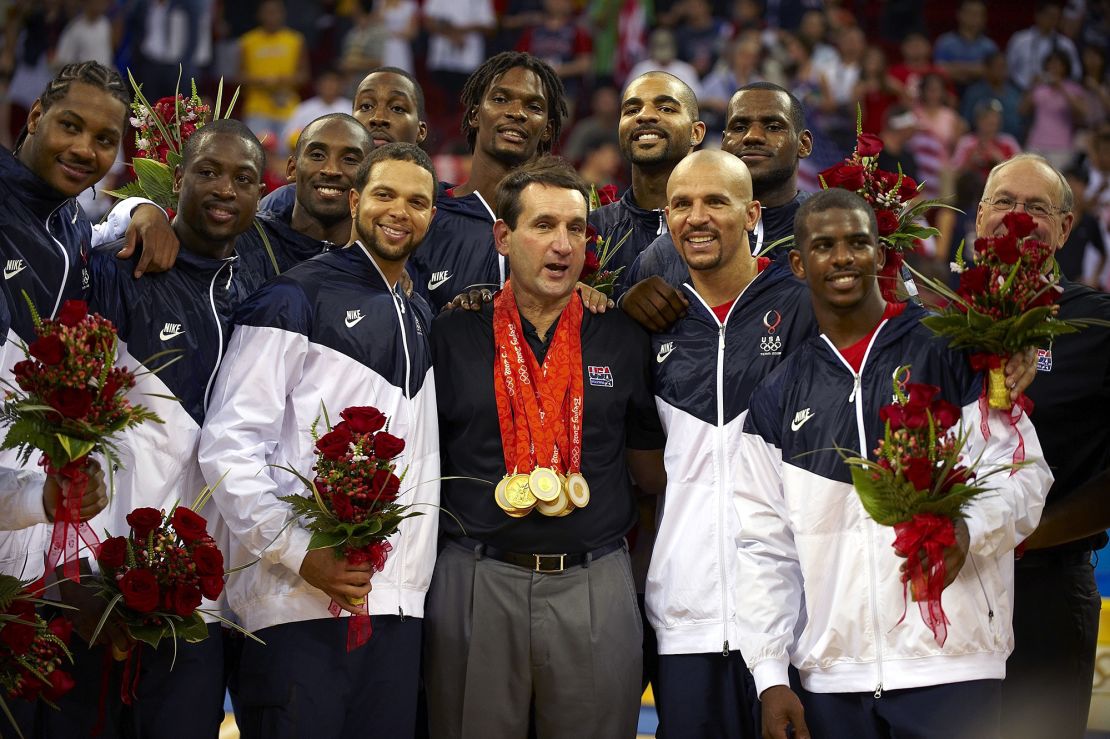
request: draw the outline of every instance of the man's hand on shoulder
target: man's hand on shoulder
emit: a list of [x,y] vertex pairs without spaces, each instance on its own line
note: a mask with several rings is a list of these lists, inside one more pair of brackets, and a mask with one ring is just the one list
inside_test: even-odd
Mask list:
[[595,314],[603,313],[609,308],[615,307],[615,303],[604,293],[582,282],[576,283],[576,289],[580,296],[586,309]]
[[142,250],[133,274],[135,278],[139,278],[146,272],[163,272],[169,270],[176,260],[179,248],[178,239],[163,211],[157,206],[150,204],[142,204],[135,209],[125,233],[125,246],[115,255],[120,259],[130,259],[141,245]]
[[459,308],[469,311],[480,311],[483,304],[491,302],[493,298],[493,292],[486,288],[479,289],[475,288],[456,296],[442,307],[441,312],[445,312]]
[[634,285],[622,298],[620,304],[621,309],[638,323],[651,332],[665,331],[686,314],[689,303],[684,295],[658,276],[651,276]]
[[365,613],[365,605],[355,605],[352,601],[366,596],[372,588],[371,584],[372,568],[370,563],[351,564],[342,556],[336,556],[337,550],[330,548],[309,550],[301,564],[299,574],[307,583],[329,595],[342,609],[356,615]]

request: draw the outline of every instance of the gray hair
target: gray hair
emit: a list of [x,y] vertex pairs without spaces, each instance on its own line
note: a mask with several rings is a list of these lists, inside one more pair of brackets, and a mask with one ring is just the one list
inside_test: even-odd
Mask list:
[[1060,190],[1060,207],[1063,213],[1071,212],[1074,207],[1074,194],[1064,175],[1049,162],[1046,158],[1039,154],[1028,152],[1017,154],[1011,158],[995,166],[990,172],[984,186],[984,195],[989,191],[994,180],[999,172],[1013,163],[1021,161],[1033,162],[1043,166],[1053,173],[1059,182]]

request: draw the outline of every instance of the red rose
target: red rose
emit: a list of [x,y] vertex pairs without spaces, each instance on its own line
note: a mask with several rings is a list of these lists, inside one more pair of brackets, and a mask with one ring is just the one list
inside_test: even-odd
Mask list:
[[927,457],[916,457],[910,459],[903,469],[903,474],[905,478],[915,490],[922,491],[926,491],[931,489],[933,468]]
[[953,404],[945,400],[941,399],[933,403],[932,413],[935,423],[940,430],[946,430],[954,426],[961,419],[961,410]]
[[29,347],[29,351],[30,355],[45,365],[53,366],[59,364],[65,357],[67,353],[66,347],[60,338],[56,334],[51,334],[40,338],[33,342]]
[[174,587],[172,608],[173,612],[182,617],[188,617],[201,605],[202,599],[202,595],[200,589],[195,585],[180,583]]
[[73,327],[80,323],[88,314],[87,305],[84,301],[78,300],[66,300],[57,315],[57,321],[63,325],[69,327]]
[[961,273],[959,279],[958,294],[962,297],[969,300],[975,296],[980,294],[985,290],[990,273],[988,268],[984,266],[979,266],[970,268]]
[[1050,287],[1043,290],[1032,299],[1027,307],[1041,307],[1053,305],[1056,301],[1059,294],[1055,289]]
[[376,470],[371,483],[371,494],[380,501],[389,502],[396,498],[398,494],[400,482],[398,478],[388,470]]
[[98,554],[97,559],[101,566],[105,568],[118,568],[123,566],[126,561],[127,547],[127,540],[121,536],[115,536],[107,539],[102,543]]
[[892,211],[885,209],[881,209],[876,212],[876,219],[880,236],[888,236],[898,230],[900,223],[897,215]]
[[957,466],[950,470],[946,476],[942,484],[941,489],[942,493],[947,493],[955,484],[965,484],[975,478],[975,473],[967,468],[962,466]]
[[351,431],[358,434],[364,434],[375,433],[384,427],[386,423],[386,417],[376,408],[369,406],[349,407],[340,413],[341,418],[349,425]]
[[148,507],[143,507],[134,510],[126,516],[126,521],[131,527],[137,540],[145,540],[150,533],[161,526],[163,517],[161,511]]
[[340,494],[341,495],[333,495],[331,499],[332,507],[334,514],[342,521],[353,521],[355,516],[355,510],[348,496]]
[[197,541],[207,536],[207,522],[203,517],[188,508],[180,506],[174,510],[170,523],[183,541],[189,543]]
[[619,200],[619,194],[616,186],[612,184],[609,184],[597,190],[598,200],[599,204],[602,206],[616,202]]
[[905,427],[909,429],[920,429],[925,428],[928,424],[928,418],[926,408],[918,408],[907,405],[903,407],[903,422]]
[[222,577],[214,576],[203,576],[199,578],[201,594],[210,600],[216,600],[220,595],[224,587],[224,582]]
[[224,563],[222,554],[218,548],[207,544],[203,544],[195,548],[193,552],[193,558],[197,568],[197,573],[202,576],[223,576],[223,571]]
[[45,699],[50,701],[55,702],[67,693],[75,686],[75,682],[71,675],[59,668],[56,668],[48,675],[49,685],[42,688],[42,694]]
[[123,385],[123,378],[121,374],[113,369],[108,375],[100,393],[101,399],[107,399],[113,397]]
[[1020,260],[1021,252],[1017,240],[1011,233],[1006,235],[989,239],[987,244],[988,252],[994,255],[997,259],[1006,264],[1015,264]]
[[879,137],[873,134],[867,133],[862,133],[857,136],[856,151],[860,157],[876,157],[883,149],[883,143]]
[[48,404],[64,417],[72,419],[83,419],[92,407],[93,397],[89,391],[83,388],[61,388],[50,393],[47,397]]
[[1034,219],[1026,212],[1019,212],[1015,210],[1006,214],[1003,219],[1003,224],[1009,233],[1018,239],[1022,239],[1033,233],[1037,225]]
[[600,270],[600,261],[596,253],[592,248],[588,248],[585,253],[584,261],[580,276],[580,281],[586,281],[595,275]]
[[73,630],[72,622],[67,617],[59,616],[52,619],[48,624],[48,629],[53,635],[64,643],[68,644],[70,640]]
[[865,168],[861,165],[848,164],[842,162],[820,173],[820,177],[824,180],[827,188],[839,188],[855,191],[863,188],[865,181]]
[[157,579],[151,571],[144,569],[131,569],[117,582],[126,606],[141,613],[146,613],[154,610],[158,607],[160,593]]
[[880,408],[879,415],[881,421],[890,423],[892,432],[898,430],[904,427],[904,411],[902,406],[898,404],[890,404]]
[[0,641],[14,653],[18,655],[27,654],[35,640],[37,629],[37,616],[33,604],[25,600],[15,600],[6,613],[26,623],[7,621],[0,629]]
[[904,390],[908,396],[907,409],[922,410],[929,408],[933,400],[940,393],[940,388],[933,385],[921,383],[908,383]]
[[341,423],[330,432],[319,438],[316,443],[316,449],[326,459],[336,460],[340,459],[348,452],[352,437],[350,429],[346,424]]
[[401,453],[405,447],[405,442],[404,440],[385,432],[380,432],[374,437],[373,448],[374,455],[380,459],[384,460],[388,460],[392,459]]
[[898,197],[902,202],[906,202],[920,195],[920,187],[913,179],[907,176],[903,175],[902,181],[898,191]]

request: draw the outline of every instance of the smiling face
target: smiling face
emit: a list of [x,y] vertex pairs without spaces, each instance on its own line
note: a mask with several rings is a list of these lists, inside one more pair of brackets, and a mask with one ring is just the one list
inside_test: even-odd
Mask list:
[[704,123],[695,119],[695,111],[690,108],[689,95],[682,82],[668,75],[648,74],[635,79],[625,91],[621,109],[618,133],[622,155],[635,166],[643,167],[660,166],[672,167],[701,142],[705,131]]
[[352,115],[370,132],[376,147],[391,142],[420,143],[425,139],[427,132],[426,122],[420,120],[415,85],[408,79],[393,72],[377,72],[367,76],[360,84],[356,93]]
[[812,136],[808,130],[796,131],[792,122],[790,98],[786,93],[774,90],[754,89],[737,91],[730,102],[721,149],[740,158],[747,166],[751,174],[753,190],[757,198],[763,199],[775,190],[790,185],[796,175],[799,160],[809,156],[812,149]]
[[66,95],[57,100],[45,111],[37,100],[32,107],[27,122],[28,135],[20,150],[19,159],[42,179],[65,196],[73,198],[103,178],[115,160],[124,131],[126,105],[108,92],[81,82],[71,82]]
[[174,190],[179,193],[178,213],[173,226],[182,238],[183,246],[214,256],[251,226],[262,190],[260,169],[256,152],[241,136],[228,133],[215,133],[205,137],[191,161],[175,171]]
[[842,313],[853,311],[865,302],[879,296],[876,276],[885,260],[867,214],[857,209],[831,208],[809,214],[807,221],[808,228],[802,244],[790,253],[791,266],[795,275],[808,282],[816,311],[829,310]]
[[373,164],[366,185],[360,193],[352,190],[349,197],[349,212],[355,221],[355,229],[361,242],[375,258],[388,262],[403,262],[422,241],[436,210],[434,206],[435,189],[432,174],[414,162],[387,159]]
[[297,203],[313,219],[323,224],[333,224],[349,217],[348,193],[354,185],[357,169],[370,150],[365,132],[349,119],[330,119],[317,123],[311,123],[302,133],[297,152],[289,160],[287,172],[290,179],[295,179]]
[[[1062,247],[1070,233],[1075,214],[1059,212],[1064,203],[1060,180],[1048,164],[1034,160],[1021,159],[1004,165],[989,178],[983,194],[983,201],[992,201],[1003,198],[1022,203],[1041,203],[1051,211],[1047,216],[1033,216],[1036,227],[1031,237],[1050,245],[1055,249]],[[979,237],[997,236],[1006,232],[1002,221],[1008,212],[994,210],[988,203],[980,201],[976,216],[976,232]],[[1015,206],[1023,211],[1025,206]]]
[[708,271],[730,265],[740,253],[750,259],[747,231],[754,228],[760,217],[760,205],[752,199],[751,180],[743,164],[720,152],[699,152],[676,167],[669,180],[667,188],[668,202],[666,210],[669,230],[676,247],[691,271]]
[[516,228],[512,228],[503,220],[498,220],[493,227],[497,251],[508,258],[515,293],[530,302],[545,305],[556,304],[569,298],[579,277],[585,258],[587,203],[581,193],[575,190],[533,183],[526,186],[520,193],[521,210],[516,222]]
[[475,153],[512,166],[517,166],[534,158],[541,143],[551,139],[552,129],[549,121],[550,109],[540,77],[525,67],[513,67],[491,83],[483,96],[481,104],[469,112],[471,126],[476,130]]

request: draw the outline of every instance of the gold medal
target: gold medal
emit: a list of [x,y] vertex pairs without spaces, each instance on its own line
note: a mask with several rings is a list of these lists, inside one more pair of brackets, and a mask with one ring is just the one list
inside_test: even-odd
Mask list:
[[529,476],[528,484],[531,492],[538,500],[545,502],[553,502],[559,497],[562,486],[557,473],[552,468],[536,467]]
[[551,501],[538,501],[536,508],[541,514],[554,517],[562,515],[564,510],[569,506],[569,500],[567,497],[562,475],[559,475],[560,486],[556,498]]
[[536,502],[536,498],[529,488],[529,476],[522,474],[515,474],[508,480],[505,490],[505,496],[507,501],[512,508],[519,510],[530,511]]
[[494,491],[495,502],[503,511],[510,512],[514,510],[510,504],[505,494],[509,480],[511,479],[511,475],[506,474],[497,484]]
[[583,508],[589,503],[590,497],[590,492],[589,487],[584,477],[579,473],[571,473],[567,478],[567,494],[570,502],[577,508]]

